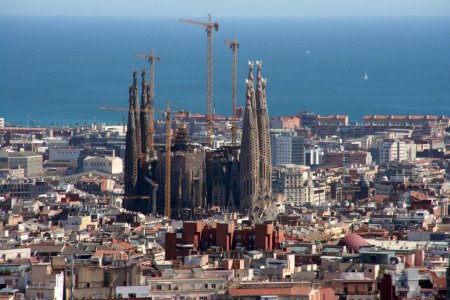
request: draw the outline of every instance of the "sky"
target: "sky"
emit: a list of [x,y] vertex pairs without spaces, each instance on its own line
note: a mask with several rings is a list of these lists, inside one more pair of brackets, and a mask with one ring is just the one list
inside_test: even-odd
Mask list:
[[105,17],[194,17],[203,18],[209,13],[216,18],[231,17],[244,18],[319,17],[383,17],[406,16],[450,16],[450,0],[0,0],[0,15],[86,16]]

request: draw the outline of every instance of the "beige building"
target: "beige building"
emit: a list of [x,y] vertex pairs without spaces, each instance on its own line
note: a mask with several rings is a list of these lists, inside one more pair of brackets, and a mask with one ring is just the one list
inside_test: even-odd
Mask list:
[[99,171],[110,174],[119,174],[123,172],[123,163],[121,158],[119,157],[108,156],[102,157],[93,156],[89,156],[84,159],[84,171]]
[[26,289],[25,295],[26,299],[44,299],[63,300],[64,284],[64,273],[53,270],[52,266],[49,264],[37,264],[31,266],[31,280]]
[[290,164],[275,166],[274,171],[272,176],[274,193],[284,194],[284,202],[295,206],[299,206],[305,203],[313,202],[315,201],[314,186],[311,176],[310,168],[306,166]]
[[69,216],[67,220],[61,220],[59,221],[59,225],[60,227],[65,229],[66,230],[78,231],[92,229],[96,229],[98,224],[96,223],[98,222],[92,222],[91,216],[89,215],[79,215],[75,216]]
[[228,279],[232,276],[234,270],[229,270],[209,272],[198,268],[199,269],[185,270],[177,270],[169,269],[162,271],[161,277],[148,278],[147,282],[149,286],[151,298],[155,300],[166,299],[212,299],[221,295],[226,295]]

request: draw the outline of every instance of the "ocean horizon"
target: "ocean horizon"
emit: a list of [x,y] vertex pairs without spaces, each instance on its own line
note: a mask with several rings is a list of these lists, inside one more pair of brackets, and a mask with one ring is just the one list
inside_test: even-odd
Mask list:
[[[262,74],[267,80],[267,98],[270,116],[293,115],[301,111],[311,111],[322,115],[333,114],[348,114],[351,121],[361,121],[364,115],[450,115],[450,17],[414,17],[386,18],[367,18],[237,19],[227,18],[214,20],[220,23],[219,31],[214,33],[214,90],[213,97],[217,114],[226,115],[231,113],[231,50],[223,43],[236,35],[240,45],[238,56],[238,105],[244,104],[248,60],[261,60],[263,64]],[[73,17],[0,16],[0,116],[11,122],[25,126],[72,125],[103,121],[108,124],[122,124],[122,119],[126,112],[100,111],[99,106],[128,107],[128,88],[133,68],[145,68],[148,75],[148,63],[132,55],[147,52],[153,47],[162,60],[156,66],[156,108],[163,109],[166,101],[172,102],[175,108],[200,113],[206,113],[206,34],[204,28],[179,22],[177,18]],[[194,20],[206,21],[206,16]],[[367,73],[368,80],[361,79]]]

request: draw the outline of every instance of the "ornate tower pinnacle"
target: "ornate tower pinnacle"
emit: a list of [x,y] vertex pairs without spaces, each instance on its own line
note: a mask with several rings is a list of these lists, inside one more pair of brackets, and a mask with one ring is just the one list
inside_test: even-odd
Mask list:
[[137,153],[137,155],[136,159],[138,159],[141,153],[142,149],[141,143],[140,114],[138,98],[138,92],[137,73],[137,69],[133,69],[133,88],[132,94],[134,107],[133,108],[134,112],[135,124],[135,141]]
[[142,153],[147,156],[149,154],[148,143],[149,116],[150,115],[149,111],[148,86],[146,80],[146,73],[144,68],[141,74],[142,81],[141,100],[140,122],[141,136],[141,145]]
[[253,63],[249,63],[249,75],[246,81],[247,85],[246,100],[243,123],[243,129],[241,146],[240,165],[240,211],[253,214],[254,207],[259,189],[258,172],[259,163],[258,158],[258,133],[255,112],[253,106],[255,95],[253,84],[253,73],[252,75]]
[[261,74],[262,62],[258,60],[257,65],[257,85],[256,100],[257,112],[258,130],[259,144],[260,166],[260,185],[261,191],[260,197],[265,203],[270,202],[272,194],[271,169],[271,156],[270,135],[269,120],[266,99],[266,80],[262,78]]
[[135,99],[133,93],[134,88],[132,84],[129,87],[129,107],[127,128],[126,137],[125,164],[125,176],[124,182],[126,195],[133,195],[135,192],[137,180],[137,174],[138,170],[137,161],[137,157],[138,153],[135,142],[136,137],[135,120],[135,114],[134,110],[135,106]]

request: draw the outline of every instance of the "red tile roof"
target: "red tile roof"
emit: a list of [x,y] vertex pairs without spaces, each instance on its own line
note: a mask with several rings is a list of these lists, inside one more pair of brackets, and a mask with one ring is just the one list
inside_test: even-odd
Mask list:
[[230,295],[234,297],[253,296],[260,296],[264,295],[271,296],[269,295],[284,296],[306,296],[310,295],[313,290],[314,289],[310,287],[295,286],[291,287],[282,287],[260,288],[245,287],[229,288]]

